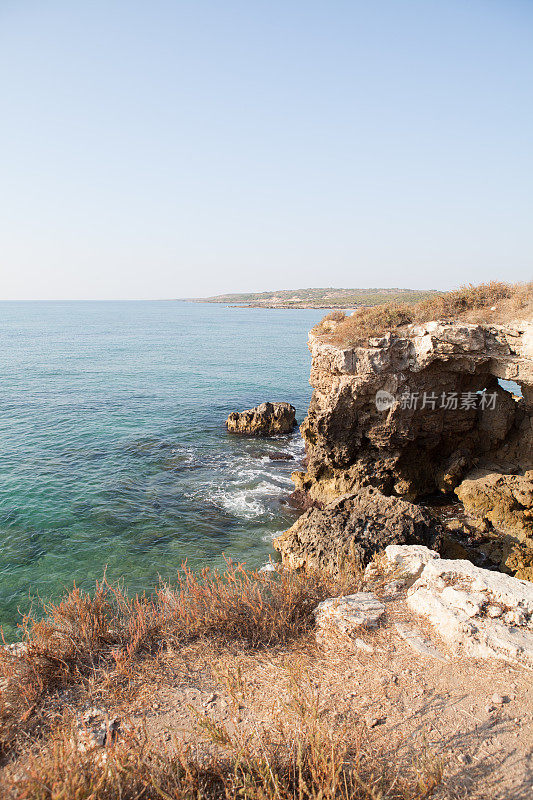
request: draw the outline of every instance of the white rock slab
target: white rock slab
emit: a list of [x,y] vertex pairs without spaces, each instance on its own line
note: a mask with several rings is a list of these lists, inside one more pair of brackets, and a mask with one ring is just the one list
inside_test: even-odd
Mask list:
[[323,644],[330,636],[339,635],[352,637],[362,628],[374,628],[385,612],[385,605],[371,592],[361,592],[356,594],[334,598],[329,598],[320,603],[314,611],[317,627],[317,641]]
[[431,560],[440,558],[437,552],[422,545],[390,545],[385,548],[385,556],[388,563],[400,569],[402,573],[410,577],[418,577],[421,573],[425,565]]
[[[477,567],[467,560],[451,560],[438,558],[427,562],[419,578],[408,591],[407,603],[415,612],[425,615],[455,652],[479,658],[498,658],[533,668],[533,583]],[[493,615],[496,608],[501,610],[502,616],[497,618]]]
[[413,628],[400,623],[396,623],[395,627],[400,636],[410,645],[412,649],[420,655],[433,658],[442,662],[447,662],[446,657],[425,638],[420,632]]

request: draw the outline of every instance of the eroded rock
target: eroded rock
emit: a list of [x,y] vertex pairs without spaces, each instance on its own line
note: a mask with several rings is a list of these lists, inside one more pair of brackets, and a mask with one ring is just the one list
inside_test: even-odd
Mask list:
[[520,543],[506,542],[502,549],[502,556],[500,562],[500,568],[512,574],[519,579],[533,581],[533,541],[530,536],[525,542]]
[[324,645],[334,642],[339,637],[354,637],[363,628],[374,628],[385,613],[385,605],[372,592],[360,592],[352,595],[326,599],[318,605],[314,612],[317,627],[316,634],[317,643]]
[[26,642],[19,642],[12,643],[7,645],[4,645],[4,649],[12,655],[16,657],[23,657],[27,654],[28,650],[28,646]]
[[277,403],[265,402],[253,408],[240,412],[231,412],[226,421],[228,432],[259,436],[267,436],[290,433],[296,425],[295,408],[288,403],[283,402]]
[[439,633],[450,645],[455,652],[479,658],[494,657],[533,668],[533,584],[501,573],[480,568],[465,560],[437,559],[427,562],[420,576],[408,592],[408,605],[416,612],[426,616]]
[[422,544],[438,547],[441,534],[441,527],[426,510],[398,498],[384,496],[378,490],[366,487],[356,493],[345,495],[326,505],[323,509],[313,508],[304,513],[290,529],[274,540],[273,545],[281,554],[284,565],[290,568],[326,569],[335,573],[343,563],[365,567],[375,554],[382,551],[390,544]]
[[432,658],[442,662],[446,661],[445,656],[418,630],[412,626],[409,626],[402,623],[395,623],[395,627],[398,633],[417,654],[426,657]]
[[511,475],[485,470],[478,470],[471,473],[455,490],[467,513],[481,521],[489,521],[494,527],[515,534],[521,541],[533,537],[533,470],[529,470],[523,475]]
[[94,708],[87,711],[77,719],[76,732],[76,743],[77,749],[81,752],[85,752],[110,745],[116,740],[120,726],[120,721],[118,717],[110,717],[106,709],[100,708]]
[[[312,499],[323,503],[368,484],[411,500],[438,490],[452,491],[477,464],[498,464],[502,472],[522,472],[533,468],[533,323],[526,321],[503,325],[484,325],[435,321],[406,327],[403,332],[391,332],[363,346],[335,345],[324,337],[310,336],[309,346],[312,354],[311,383],[314,390],[309,412],[301,428],[307,446],[308,462],[306,471],[294,473],[296,488],[307,492]],[[516,399],[498,385],[498,378],[517,381],[523,389],[523,399]],[[389,407],[376,407],[376,392],[388,392],[393,399]],[[495,396],[495,403],[481,403],[479,392]]]
[[388,545],[385,550],[385,558],[390,565],[399,569],[402,574],[411,577],[418,577],[422,571],[426,563],[435,558],[439,558],[439,553],[422,545],[411,545],[407,546],[397,545]]

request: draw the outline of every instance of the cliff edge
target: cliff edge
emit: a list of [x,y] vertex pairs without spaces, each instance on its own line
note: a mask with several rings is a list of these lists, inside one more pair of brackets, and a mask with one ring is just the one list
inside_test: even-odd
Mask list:
[[321,508],[341,496],[358,492],[364,486],[374,487],[384,495],[417,503],[437,494],[461,501],[467,516],[492,541],[491,558],[495,566],[523,578],[533,579],[533,320],[529,317],[503,323],[438,320],[403,325],[360,343],[347,343],[336,335],[336,329],[346,326],[346,317],[328,318],[310,334],[312,400],[301,430],[306,446],[306,470],[292,474],[298,494]]

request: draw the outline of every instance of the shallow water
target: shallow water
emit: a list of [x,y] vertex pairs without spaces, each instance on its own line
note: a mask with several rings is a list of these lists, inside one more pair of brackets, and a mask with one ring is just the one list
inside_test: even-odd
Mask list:
[[[222,423],[230,411],[249,407],[265,400],[285,400],[296,406],[298,421],[303,420],[310,397],[307,332],[326,312],[319,310],[245,309],[167,301],[110,303],[0,303],[0,623],[8,640],[15,636],[19,612],[30,608],[30,595],[53,599],[74,583],[90,589],[106,568],[109,580],[122,579],[131,590],[149,590],[162,577],[171,579],[185,558],[191,567],[224,565],[223,554],[257,568],[272,554],[271,537],[291,524],[296,514],[283,503],[293,486],[289,476],[304,451],[299,435],[257,440],[228,435]],[[281,452],[291,454],[295,460],[272,461],[269,456]]]

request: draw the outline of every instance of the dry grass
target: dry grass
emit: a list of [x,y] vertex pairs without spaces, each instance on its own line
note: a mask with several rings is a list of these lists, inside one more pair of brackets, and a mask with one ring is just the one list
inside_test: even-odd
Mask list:
[[317,696],[296,682],[277,725],[256,729],[252,737],[247,732],[232,730],[209,719],[200,720],[198,746],[186,750],[177,740],[165,751],[153,747],[145,731],[131,732],[104,748],[87,749],[74,724],[62,724],[47,747],[37,747],[27,760],[22,770],[8,771],[4,783],[7,793],[20,800],[147,800],[158,798],[169,800],[188,800],[194,798],[237,800],[295,800],[412,800],[429,797],[442,780],[441,762],[427,757],[414,764],[392,758],[395,754],[372,750],[361,726],[356,731],[333,727],[321,721]]
[[[419,764],[408,763],[395,752],[378,752],[370,746],[364,724],[337,726],[324,717],[317,692],[294,670],[286,703],[282,703],[277,717],[258,725],[235,727],[196,713],[197,737],[187,745],[175,738],[167,747],[150,738],[145,728],[126,724],[102,746],[89,736],[79,714],[89,699],[115,705],[121,693],[113,693],[116,682],[154,679],[159,658],[194,647],[207,648],[208,642],[235,643],[262,658],[262,649],[299,644],[314,625],[313,609],[324,597],[357,591],[362,588],[362,575],[348,568],[339,578],[317,573],[255,573],[230,563],[224,573],[206,569],[197,575],[184,568],[175,587],[163,585],[152,596],[129,598],[123,590],[102,581],[90,595],[75,588],[59,603],[46,605],[43,618],[26,618],[23,625],[25,651],[16,655],[4,649],[0,657],[3,674],[0,714],[4,767],[0,783],[0,796],[20,800],[220,800],[404,800],[429,797],[441,779],[441,763],[421,756]],[[220,678],[236,708],[249,701],[239,668],[236,675],[231,670]],[[55,722],[46,722],[43,710],[51,705],[59,697]],[[71,700],[66,704],[61,698],[67,686]]]
[[485,322],[504,323],[514,319],[533,319],[533,282],[515,285],[493,281],[486,284],[464,286],[457,290],[433,296],[421,302],[412,304],[387,303],[376,307],[359,309],[350,316],[329,315],[313,329],[314,334],[326,336],[332,342],[351,345],[365,343],[369,337],[378,336],[389,330],[397,329],[408,324],[427,322],[433,320],[462,320],[468,322]]
[[175,586],[162,585],[153,595],[130,598],[122,589],[102,581],[90,595],[75,587],[60,603],[45,605],[42,618],[26,617],[22,624],[24,648],[20,656],[0,649],[0,672],[3,678],[3,689],[0,696],[0,746],[5,752],[31,724],[48,693],[59,688],[84,685],[88,680],[111,674],[115,681],[126,680],[139,660],[156,657],[167,645],[178,646],[206,637],[223,639],[225,643],[237,641],[253,648],[284,644],[300,636],[313,625],[313,609],[324,597],[356,590],[360,586],[361,576],[348,572],[336,581],[323,574],[255,573],[229,562],[225,572],[212,571],[206,568],[196,575],[184,567]]

